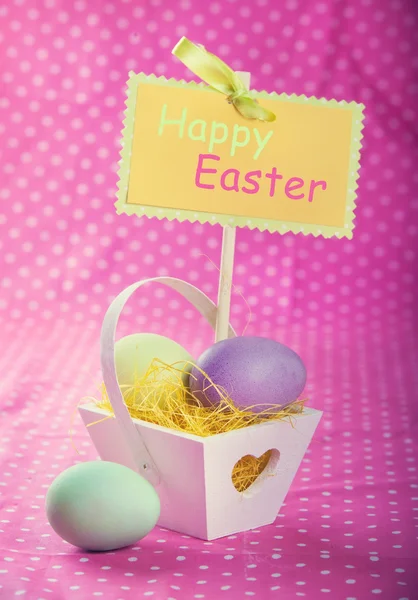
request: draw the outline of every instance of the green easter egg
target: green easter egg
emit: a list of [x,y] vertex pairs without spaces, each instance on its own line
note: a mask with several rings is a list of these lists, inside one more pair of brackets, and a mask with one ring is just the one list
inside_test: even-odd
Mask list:
[[[145,375],[154,359],[158,359],[167,364],[175,364],[175,368],[181,370],[185,370],[184,381],[186,380],[188,371],[192,368],[187,363],[193,360],[189,353],[180,345],[174,341],[166,337],[151,333],[141,333],[130,335],[122,338],[115,343],[115,359],[118,381],[121,386],[131,386],[140,378]],[[171,377],[176,377],[167,371],[159,373],[160,378]]]
[[145,537],[155,526],[160,514],[160,503],[158,495],[152,485],[139,474],[125,466],[116,463],[104,461],[91,461],[73,466],[63,472],[53,481],[46,495],[46,513],[51,526],[58,535],[71,544],[86,550],[99,551],[106,551],[130,545]]

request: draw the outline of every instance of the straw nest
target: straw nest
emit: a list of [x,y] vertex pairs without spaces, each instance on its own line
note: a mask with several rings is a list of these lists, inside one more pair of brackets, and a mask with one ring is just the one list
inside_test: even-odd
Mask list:
[[[304,401],[298,400],[283,408],[279,408],[275,405],[265,404],[266,408],[261,412],[252,412],[251,407],[244,410],[237,407],[223,389],[211,382],[209,377],[203,373],[211,386],[215,386],[220,397],[220,403],[211,407],[204,406],[185,386],[184,381],[194,364],[189,364],[185,367],[179,368],[176,363],[169,365],[155,358],[146,373],[141,377],[136,378],[133,385],[120,386],[129,414],[134,418],[149,422],[171,429],[205,437],[228,432],[273,420],[288,420],[292,425],[293,417],[303,411]],[[243,492],[252,484],[267,466],[271,454],[269,450],[258,458],[247,454],[235,464],[231,475],[233,483],[238,491]],[[105,386],[101,384],[101,398],[96,401],[97,406],[113,415],[113,409],[109,400]]]

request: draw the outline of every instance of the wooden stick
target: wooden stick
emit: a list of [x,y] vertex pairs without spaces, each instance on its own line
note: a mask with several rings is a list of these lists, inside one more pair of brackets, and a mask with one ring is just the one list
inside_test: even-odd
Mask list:
[[[215,336],[215,342],[227,339],[228,335],[232,285],[236,232],[235,227],[225,226],[223,229],[223,233],[219,282],[218,293],[218,303]],[[236,72],[246,87],[250,88],[250,78],[251,76],[249,72]]]

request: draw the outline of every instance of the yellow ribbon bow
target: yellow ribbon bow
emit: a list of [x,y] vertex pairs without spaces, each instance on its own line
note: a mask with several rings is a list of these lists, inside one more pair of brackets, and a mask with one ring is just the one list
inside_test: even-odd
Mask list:
[[210,87],[227,96],[227,101],[233,104],[234,108],[245,118],[250,119],[255,119],[268,122],[273,122],[276,118],[275,114],[259,105],[256,99],[254,99],[237,74],[225,63],[215,55],[209,52],[202,46],[193,43],[183,36],[173,49],[172,53],[178,58],[194,73],[207,83]]

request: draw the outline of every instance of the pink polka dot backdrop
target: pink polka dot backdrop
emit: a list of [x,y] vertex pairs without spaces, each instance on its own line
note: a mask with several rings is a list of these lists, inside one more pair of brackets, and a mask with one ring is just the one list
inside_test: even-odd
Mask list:
[[[418,10],[413,0],[195,0],[11,0],[0,4],[0,137],[1,409],[0,597],[6,600],[20,596],[33,600],[137,599],[150,597],[161,600],[272,598],[412,600],[417,597],[417,526],[418,488],[416,464],[418,364],[417,342],[418,128]],[[302,355],[308,370],[306,393],[311,405],[324,411],[324,417],[277,519],[271,526],[207,543],[158,528],[130,549],[100,554],[83,553],[58,538],[47,523],[44,507],[46,489],[60,472],[76,462],[98,457],[74,410],[81,397],[96,394],[100,378],[98,344],[101,320],[110,301],[127,285],[145,277],[167,275],[184,278],[215,299],[220,258],[221,227],[115,215],[114,205],[125,84],[130,70],[188,79],[192,76],[170,53],[181,35],[205,44],[237,70],[251,70],[253,88],[364,102],[366,114],[354,237],[352,241],[238,230],[234,282],[251,307],[252,317],[245,334],[267,336],[289,345]],[[183,300],[165,289],[151,286],[128,302],[118,335],[144,330],[165,334],[182,343],[195,357],[212,342],[211,330]],[[234,294],[230,321],[242,333],[249,312],[238,292]]]

